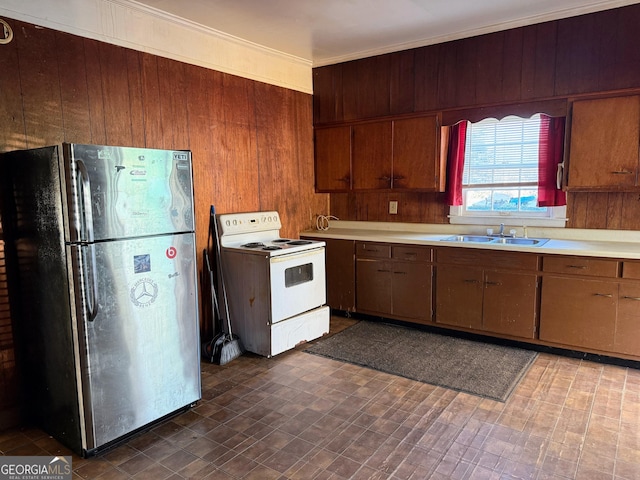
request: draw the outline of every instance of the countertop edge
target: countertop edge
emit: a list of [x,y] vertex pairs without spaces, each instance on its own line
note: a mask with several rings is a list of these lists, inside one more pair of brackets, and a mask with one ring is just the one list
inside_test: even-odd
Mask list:
[[[301,232],[300,236],[312,237],[328,239],[339,239],[360,241],[394,243],[459,248],[471,248],[487,250],[510,251],[543,254],[580,256],[640,260],[640,242],[633,241],[593,240],[585,240],[577,238],[554,238],[547,233],[549,229],[545,229],[546,236],[539,235],[541,229],[527,236],[534,238],[549,238],[548,242],[539,246],[507,245],[474,243],[463,243],[443,241],[447,237],[459,233],[468,233],[479,234],[477,226],[474,233],[457,226],[445,225],[431,225],[421,231],[405,231],[398,229],[391,229],[381,230],[366,222],[353,228],[355,222],[348,222],[348,225],[331,225],[327,230],[309,230]],[[633,232],[628,237],[633,238],[637,232]]]

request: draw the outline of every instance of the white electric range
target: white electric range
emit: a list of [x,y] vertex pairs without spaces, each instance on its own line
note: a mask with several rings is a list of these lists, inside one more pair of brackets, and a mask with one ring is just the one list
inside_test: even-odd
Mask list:
[[226,214],[217,216],[223,273],[227,293],[233,332],[237,334],[246,350],[263,356],[270,357],[291,349],[297,345],[320,337],[329,331],[330,308],[326,305],[325,242],[317,241],[280,238],[281,223],[279,214],[275,211]]

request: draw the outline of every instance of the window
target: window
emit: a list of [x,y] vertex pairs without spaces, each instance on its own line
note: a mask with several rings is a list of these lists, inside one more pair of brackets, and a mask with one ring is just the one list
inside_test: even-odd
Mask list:
[[565,207],[538,207],[538,179],[539,157],[538,148],[541,118],[539,114],[528,118],[510,116],[500,120],[490,118],[468,124],[466,132],[464,167],[462,178],[462,206],[451,207],[451,223],[492,223],[496,222],[517,225],[537,225],[564,226]]

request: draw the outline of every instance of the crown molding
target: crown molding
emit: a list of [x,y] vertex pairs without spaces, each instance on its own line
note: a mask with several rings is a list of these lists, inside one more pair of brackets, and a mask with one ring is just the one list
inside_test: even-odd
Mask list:
[[0,7],[0,15],[92,39],[128,48],[278,86],[312,94],[312,66],[310,61],[268,48],[167,13],[131,0],[8,0],[4,0]]

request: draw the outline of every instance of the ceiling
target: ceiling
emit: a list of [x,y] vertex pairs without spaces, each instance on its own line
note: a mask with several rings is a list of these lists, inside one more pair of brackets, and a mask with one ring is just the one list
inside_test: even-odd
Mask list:
[[385,0],[139,0],[135,2],[217,31],[310,62],[312,66],[319,66],[462,38],[637,3],[639,1],[610,0]]

